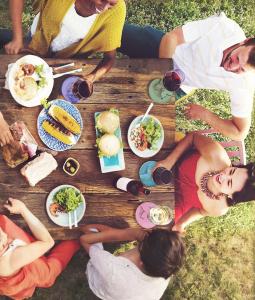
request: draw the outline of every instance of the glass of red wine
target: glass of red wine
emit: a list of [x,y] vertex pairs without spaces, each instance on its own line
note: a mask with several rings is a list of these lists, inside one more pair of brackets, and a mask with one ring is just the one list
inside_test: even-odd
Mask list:
[[167,71],[164,76],[163,79],[163,84],[164,88],[168,90],[169,91],[173,91],[173,92],[177,91],[180,87],[181,84],[184,80],[184,74],[180,69],[176,69],[172,71]]
[[173,69],[175,70],[168,71],[165,73],[163,78],[161,79],[155,79],[150,82],[149,87],[149,95],[152,100],[159,103],[168,103],[176,100],[176,92],[180,87],[185,78],[184,73],[179,69]]
[[72,103],[76,103],[80,101],[80,100],[84,100],[92,95],[93,91],[93,84],[77,76],[72,76],[68,78],[63,82],[61,90],[63,95],[66,100]]

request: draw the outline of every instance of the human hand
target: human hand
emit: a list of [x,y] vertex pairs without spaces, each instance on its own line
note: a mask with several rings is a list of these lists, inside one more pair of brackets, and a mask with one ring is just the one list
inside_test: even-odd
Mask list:
[[153,173],[157,168],[162,167],[167,168],[165,169],[169,170],[173,167],[174,163],[171,163],[170,159],[163,159],[165,160],[158,161],[155,166],[151,171]]
[[5,120],[4,119],[3,115],[0,112],[0,146],[3,146],[13,141],[14,140],[9,128],[9,126]]
[[207,116],[208,110],[202,106],[197,104],[189,104],[185,107],[185,111],[184,113],[186,117],[187,118],[189,119],[206,121],[207,120]]
[[6,201],[6,205],[5,203],[4,206],[7,210],[9,210],[10,213],[17,214],[22,214],[26,208],[26,205],[21,201],[20,200],[9,197],[10,198]]
[[13,39],[13,40],[5,45],[4,46],[5,50],[7,54],[12,54],[10,55],[18,54],[23,47],[23,39]]

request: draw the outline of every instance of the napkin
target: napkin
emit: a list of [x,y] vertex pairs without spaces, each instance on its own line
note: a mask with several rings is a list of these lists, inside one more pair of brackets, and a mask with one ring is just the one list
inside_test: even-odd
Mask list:
[[6,77],[5,82],[5,84],[3,88],[9,90],[8,78],[10,71],[14,64],[15,63],[10,63],[8,66],[7,70],[5,74],[5,79]]

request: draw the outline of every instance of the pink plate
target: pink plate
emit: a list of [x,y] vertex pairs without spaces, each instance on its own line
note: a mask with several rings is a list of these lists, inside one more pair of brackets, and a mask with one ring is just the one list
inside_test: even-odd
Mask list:
[[157,207],[157,205],[151,202],[145,202],[138,206],[136,210],[136,220],[139,225],[144,228],[148,228],[147,229],[155,227],[155,224],[154,224],[150,221],[148,217],[150,209],[153,208]]

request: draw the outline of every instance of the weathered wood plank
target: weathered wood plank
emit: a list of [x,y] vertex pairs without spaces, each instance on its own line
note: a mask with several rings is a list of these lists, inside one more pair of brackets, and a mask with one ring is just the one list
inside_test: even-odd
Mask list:
[[[94,88],[94,93],[90,98],[85,101],[88,103],[113,103],[121,101],[129,103],[135,100],[143,103],[150,102],[150,100],[147,92],[148,84],[152,79],[162,77],[165,72],[171,68],[172,62],[167,59],[117,59],[114,66],[109,73],[104,76],[104,77],[95,83]],[[97,64],[99,60],[91,59],[89,60],[75,60],[75,68],[83,67],[83,72],[79,74],[88,74]],[[8,64],[17,61],[15,60],[21,56],[14,56],[0,55],[0,78],[4,78]],[[54,89],[50,97],[52,99],[59,98],[61,94],[60,92],[61,84],[66,77],[62,77],[55,80],[54,85]],[[51,65],[58,63],[66,63],[68,60],[45,59]],[[4,96],[10,98],[10,94],[6,92]]]
[[[120,113],[120,121],[124,148],[128,149],[127,136],[128,128],[130,124],[135,117],[144,113],[147,107],[143,104],[137,102],[132,104],[120,103],[115,103],[114,106],[107,104],[101,104],[100,106],[93,104],[78,105],[84,124],[84,128],[80,139],[78,143],[74,148],[79,149],[93,149],[94,147],[96,138],[95,133],[95,128],[94,115],[95,111],[102,111],[114,107],[118,109]],[[29,129],[38,142],[40,141],[37,131],[37,117],[42,108],[38,107],[28,108],[14,105],[10,105],[10,102],[5,102],[5,98],[3,96],[0,106],[0,111],[4,112],[5,117],[8,123],[11,124],[18,119],[23,121],[27,124]],[[164,141],[163,148],[167,148],[174,142],[175,126],[175,109],[173,105],[161,106],[163,105],[155,105],[152,110],[151,113],[159,119],[164,129],[165,138]]]
[[[0,161],[0,188],[1,192],[11,192],[15,184],[15,190],[20,192],[25,189],[27,192],[40,193],[51,190],[56,186],[62,184],[71,184],[76,186],[83,192],[106,194],[116,194],[120,192],[114,188],[112,188],[113,179],[120,175],[135,179],[139,178],[138,174],[139,168],[145,160],[136,156],[129,151],[125,151],[124,155],[126,164],[126,169],[122,171],[102,174],[101,171],[98,158],[95,150],[68,150],[70,151],[61,152],[56,156],[59,166],[57,170],[52,173],[46,178],[40,182],[34,187],[29,187],[24,177],[19,172],[21,166],[19,166],[14,169],[9,168],[1,158]],[[68,176],[62,169],[65,159],[70,156],[78,160],[80,164],[80,168],[78,172],[75,176]],[[153,188],[153,191],[158,192],[170,192],[173,190],[173,186],[168,185],[164,186],[158,186]],[[161,151],[155,158],[155,160],[159,160],[165,158],[167,154],[167,151]]]
[[[124,60],[116,60],[115,64],[111,71],[95,84],[94,93],[89,99],[77,105],[81,113],[84,123],[84,129],[80,140],[71,150],[59,153],[56,158],[59,164],[59,168],[35,187],[29,187],[25,180],[19,173],[20,167],[9,169],[0,156],[0,213],[4,212],[1,204],[10,196],[18,198],[25,202],[35,215],[41,219],[56,239],[66,239],[78,237],[80,231],[61,228],[51,222],[46,213],[45,202],[50,191],[57,186],[63,184],[71,184],[79,188],[86,198],[87,205],[86,214],[80,224],[98,222],[120,227],[137,226],[134,216],[135,210],[139,203],[130,200],[150,201],[173,208],[174,204],[174,185],[153,187],[149,196],[144,195],[136,197],[116,189],[112,186],[113,179],[118,175],[134,178],[138,178],[138,169],[145,160],[134,155],[129,148],[127,141],[127,133],[129,125],[136,116],[144,113],[150,101],[147,94],[147,86],[150,80],[157,77],[161,77],[164,72],[170,68],[170,60]],[[95,146],[94,112],[106,110],[112,107],[119,109],[126,167],[124,171],[105,174],[101,173],[97,152]],[[41,107],[27,108],[19,106],[12,98],[9,92],[0,88],[0,108],[9,124],[21,119],[26,122],[29,129],[40,145],[41,143],[36,130],[37,117]],[[161,122],[164,128],[165,136],[163,148],[153,159],[158,160],[165,158],[174,144],[175,122],[175,105],[155,105],[152,112]],[[76,176],[70,177],[61,170],[65,159],[70,156],[76,158],[80,163],[81,167]],[[4,77],[8,64],[15,61],[20,56],[12,56],[0,55],[0,87],[4,85]],[[77,67],[83,67],[85,75],[98,64],[98,60],[75,60]],[[61,98],[60,88],[64,78],[60,78],[54,81],[54,89],[49,99]],[[46,59],[50,65],[70,62],[72,60]],[[20,224],[25,225],[19,216],[11,216]]]
[[[121,197],[118,195],[102,195],[88,194],[84,193],[86,204],[87,205],[85,215],[79,224],[80,227],[83,224],[99,222],[105,224],[121,227],[137,227],[138,225],[135,220],[135,210],[140,203],[134,202],[128,202],[128,194],[123,192]],[[14,196],[22,200],[28,207],[46,226],[56,239],[64,239],[77,237],[79,231],[66,229],[55,225],[48,217],[45,207],[45,203],[47,196],[45,193],[39,194],[19,192],[21,193],[14,192]],[[174,193],[159,193],[155,199],[151,193],[146,199],[155,203],[161,205],[166,205],[172,208],[174,207]],[[13,216],[12,214],[11,218],[19,223],[24,225],[24,221],[18,216]],[[1,204],[2,204],[7,195],[5,193],[1,195]],[[1,206],[0,213],[7,213]],[[145,200],[145,199],[139,198],[140,199]]]

